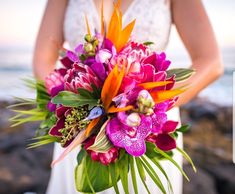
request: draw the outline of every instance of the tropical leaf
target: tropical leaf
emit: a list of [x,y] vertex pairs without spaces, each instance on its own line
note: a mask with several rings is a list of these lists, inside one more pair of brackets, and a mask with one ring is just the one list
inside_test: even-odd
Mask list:
[[118,168],[117,167],[117,163],[110,163],[109,165],[110,175],[111,173],[111,178],[114,189],[116,193],[116,194],[120,194],[119,189],[117,184],[118,180],[116,176],[116,175],[118,172],[117,173]]
[[162,192],[164,194],[166,194],[166,191],[159,177],[155,171],[152,167],[150,163],[143,157],[141,157],[141,160],[140,160],[143,165],[143,166],[151,178]]
[[195,166],[192,160],[188,154],[183,150],[181,148],[177,147],[176,150],[180,152],[184,157],[191,165],[195,173],[197,171]]
[[28,143],[27,149],[35,148],[40,146],[50,144],[48,143],[53,143],[58,142],[58,137],[56,137],[48,135],[43,135],[45,136],[35,137],[37,138],[32,138],[32,140],[36,140],[37,141],[29,144]]
[[189,179],[185,172],[183,170],[175,160],[163,151],[158,148],[156,148],[154,149],[158,152],[164,157],[172,163],[182,174],[189,182]]
[[120,177],[121,181],[125,194],[129,194],[128,185],[128,169],[129,171],[128,167],[129,163],[128,159],[129,157],[127,153],[125,153],[121,160],[120,159],[117,163],[117,165],[119,169]]
[[146,179],[145,172],[142,164],[139,158],[137,157],[136,156],[135,160],[139,175],[141,179],[141,180],[145,187],[147,192],[149,193],[147,194],[151,194],[145,181]]
[[[100,192],[109,188],[113,186],[113,184],[111,176],[110,167],[108,166],[103,165],[97,161],[93,161],[89,155],[88,155],[85,150],[85,154],[80,155],[79,160],[79,162],[75,169],[75,182],[77,191],[84,193],[92,193],[92,191],[91,186],[95,192]],[[115,172],[116,180],[119,180],[119,172],[116,170]],[[87,180],[89,178],[90,183],[89,184]],[[86,176],[84,176],[85,174],[86,172]]]
[[180,132],[184,133],[188,131],[190,127],[190,125],[184,125],[179,128],[175,130],[178,132]]
[[133,156],[130,155],[129,157],[130,165],[131,174],[133,186],[135,194],[138,194],[138,188],[137,184],[136,177],[135,167],[134,160]]
[[182,68],[175,68],[173,69],[167,70],[167,76],[168,78],[174,75],[175,75],[175,81],[180,82],[178,81],[183,81],[191,77],[195,72],[195,70],[194,69]]
[[94,144],[89,147],[88,146],[88,150],[90,150],[101,153],[104,153],[110,150],[113,146],[112,144],[108,138],[106,134],[106,133],[105,129],[107,124],[109,121],[108,119],[103,125],[100,130],[97,136],[96,136]]
[[166,172],[161,165],[158,159],[159,158],[153,157],[155,158],[148,158],[157,166],[155,167],[159,167],[158,168],[164,176],[166,179],[168,184],[169,190],[169,191],[173,193],[173,190],[172,185],[168,176]]
[[92,109],[93,107],[98,105],[98,100],[93,98],[88,98],[88,97],[86,94],[85,96],[68,91],[62,91],[53,98],[52,99],[52,103],[57,104],[61,104],[65,106],[72,107],[76,107],[85,105],[89,105],[89,109]]

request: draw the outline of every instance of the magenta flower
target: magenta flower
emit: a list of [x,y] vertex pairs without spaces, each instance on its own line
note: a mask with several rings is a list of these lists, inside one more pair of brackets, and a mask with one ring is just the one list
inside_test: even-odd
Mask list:
[[131,155],[138,157],[144,154],[146,150],[145,139],[149,134],[151,131],[151,125],[152,125],[151,121],[151,117],[141,115],[141,121],[139,126],[135,127],[130,127],[120,122],[119,119],[115,118],[111,119],[107,125],[106,130],[106,132],[109,138],[114,145],[115,146],[123,148]]
[[157,133],[149,135],[146,140],[156,144],[156,146],[160,149],[164,151],[169,151],[175,148],[176,148],[176,141],[170,134],[175,132],[177,125],[178,127],[178,122],[172,121],[166,121],[162,127],[158,134]]
[[73,64],[73,68],[68,70],[67,73],[64,78],[65,78],[65,89],[73,92],[78,93],[77,89],[80,88],[86,89],[87,90],[92,91],[91,83],[92,84],[93,84],[98,88],[100,88],[102,84],[101,80],[100,80],[94,72],[89,66],[78,63]]
[[158,54],[154,52],[154,53],[146,58],[143,62],[145,64],[151,64],[155,67],[157,71],[166,71],[170,65],[171,62],[168,60],[166,60],[166,56],[164,52],[163,52],[159,54]]
[[75,52],[67,50],[66,55],[72,62],[80,62],[79,56],[84,53],[84,49],[83,44],[79,44],[75,49]]
[[118,148],[114,147],[113,147],[108,151],[104,153],[100,153],[90,150],[89,149],[90,146],[94,144],[95,138],[95,136],[94,136],[90,138],[83,143],[84,145],[84,147],[87,152],[87,153],[91,155],[91,158],[92,160],[101,162],[103,165],[107,165],[113,162],[115,162],[115,161],[118,157]]

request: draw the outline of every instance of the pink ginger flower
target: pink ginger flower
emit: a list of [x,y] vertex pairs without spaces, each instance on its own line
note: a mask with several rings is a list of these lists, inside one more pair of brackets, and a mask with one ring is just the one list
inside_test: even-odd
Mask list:
[[58,72],[56,71],[54,71],[48,75],[45,79],[45,85],[48,93],[52,96],[58,95],[56,94],[63,88],[64,84],[64,79],[62,75]]
[[75,63],[73,66],[73,68],[68,70],[66,75],[65,76],[65,89],[71,91],[75,93],[78,93],[77,89],[80,88],[86,89],[87,90],[92,91],[91,83],[92,84],[93,84],[98,88],[102,87],[102,83],[94,72],[89,66],[79,63]]
[[93,136],[83,143],[84,145],[85,150],[91,155],[91,159],[95,161],[101,162],[103,165],[107,165],[113,162],[115,162],[115,161],[118,157],[118,149],[117,147],[113,147],[108,151],[104,153],[100,153],[90,150],[89,149],[90,146],[94,144],[95,138],[95,136]]

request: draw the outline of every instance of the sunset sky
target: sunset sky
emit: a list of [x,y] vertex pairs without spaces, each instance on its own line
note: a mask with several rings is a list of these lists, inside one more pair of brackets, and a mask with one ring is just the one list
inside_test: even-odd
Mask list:
[[[0,47],[11,46],[32,46],[34,42],[43,12],[46,4],[46,0],[0,0]],[[230,46],[235,46],[235,27],[234,23],[235,19],[235,0],[203,0],[204,4],[207,10],[208,14],[210,18],[220,45],[223,47]],[[170,47],[172,45],[177,46],[180,42],[176,34],[173,29]]]

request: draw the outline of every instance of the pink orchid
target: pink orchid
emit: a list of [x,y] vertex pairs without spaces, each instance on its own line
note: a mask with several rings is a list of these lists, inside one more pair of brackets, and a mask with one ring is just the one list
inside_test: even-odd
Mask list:
[[145,139],[149,134],[151,131],[151,125],[152,125],[150,117],[141,115],[141,121],[139,126],[133,127],[129,127],[120,122],[118,118],[114,118],[109,121],[106,128],[106,132],[110,140],[114,145],[115,146],[123,148],[130,154],[137,157],[142,155],[144,154],[146,150]]

